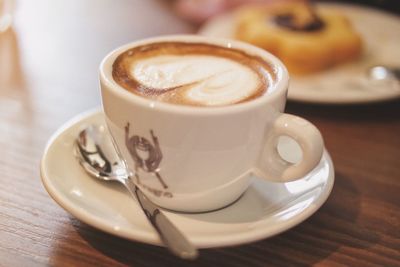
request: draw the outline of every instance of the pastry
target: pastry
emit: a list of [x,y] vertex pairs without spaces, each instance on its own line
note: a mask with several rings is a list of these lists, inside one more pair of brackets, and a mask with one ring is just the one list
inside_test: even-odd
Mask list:
[[236,12],[237,25],[235,34],[237,39],[248,42],[265,49],[274,54],[284,62],[290,72],[296,74],[304,74],[311,73],[328,68],[334,65],[353,60],[361,54],[362,48],[362,42],[361,38],[353,28],[349,20],[340,12],[333,9],[325,8],[313,8],[309,5],[302,3],[293,3],[288,3],[265,6],[252,6],[244,7]]

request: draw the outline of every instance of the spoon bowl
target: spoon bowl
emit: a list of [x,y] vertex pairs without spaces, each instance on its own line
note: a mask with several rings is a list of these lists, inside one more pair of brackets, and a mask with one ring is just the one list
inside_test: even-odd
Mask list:
[[394,80],[392,79],[400,80],[400,67],[393,67],[381,65],[377,65],[370,67],[367,71],[367,75],[370,80]]
[[79,133],[76,143],[77,156],[80,163],[85,170],[92,176],[101,180],[112,181],[117,181],[121,182],[129,177],[128,169],[123,160],[121,160],[114,147],[111,139],[108,135],[108,131],[104,126],[98,125],[97,126],[91,125]]

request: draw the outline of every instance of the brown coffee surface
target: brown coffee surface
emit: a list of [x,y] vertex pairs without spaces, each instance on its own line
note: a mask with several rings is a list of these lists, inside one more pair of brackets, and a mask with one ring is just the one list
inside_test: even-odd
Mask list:
[[[139,96],[155,100],[174,104],[198,106],[219,106],[230,105],[252,100],[265,94],[276,79],[276,74],[272,65],[260,57],[248,54],[240,50],[202,43],[176,42],[157,42],[132,48],[119,55],[114,62],[112,68],[113,79],[123,88]],[[145,69],[142,74],[141,69]]]

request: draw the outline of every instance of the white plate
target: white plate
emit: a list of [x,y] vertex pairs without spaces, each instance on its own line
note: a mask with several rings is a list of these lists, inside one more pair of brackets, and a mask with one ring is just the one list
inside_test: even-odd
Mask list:
[[[369,67],[377,64],[400,67],[400,18],[382,11],[366,7],[346,4],[321,3],[316,5],[323,8],[334,8],[340,10],[350,19],[354,27],[362,36],[365,46],[362,57],[358,60],[307,76],[292,76],[288,99],[298,101],[315,103],[336,104],[366,103],[393,99],[400,97],[400,82],[396,79],[372,82],[367,78],[366,71]],[[225,14],[220,16],[215,17],[204,24],[198,33],[203,35],[230,38],[234,38],[235,22],[233,14]]]
[[[310,174],[298,181],[283,184],[266,182],[256,178],[250,187],[240,199],[233,204],[217,211],[196,214],[176,213],[169,211],[165,211],[166,215],[182,230],[197,247],[202,248],[236,245],[266,238],[284,231],[300,223],[317,211],[329,196],[334,182],[334,170],[329,154],[325,151],[321,162]],[[45,150],[41,163],[41,171],[42,181],[50,196],[64,209],[80,220],[94,227],[114,235],[133,240],[157,245],[161,245],[160,240],[148,222],[137,203],[120,185],[96,180],[85,173],[78,163],[73,154],[73,144],[78,132],[88,125],[94,123],[104,123],[103,112],[96,111],[80,115],[66,124],[57,131],[50,140]],[[282,145],[283,154],[288,146]]]

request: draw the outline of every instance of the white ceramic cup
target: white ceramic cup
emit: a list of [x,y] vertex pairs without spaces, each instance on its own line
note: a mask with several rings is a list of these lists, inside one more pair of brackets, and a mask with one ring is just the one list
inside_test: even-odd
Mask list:
[[[100,79],[103,107],[107,124],[117,147],[133,174],[132,178],[150,200],[160,206],[169,209],[188,212],[199,212],[217,209],[230,204],[240,197],[248,187],[253,176],[276,182],[286,182],[302,178],[318,164],[322,156],[323,148],[323,141],[320,133],[316,127],[306,120],[296,116],[283,113],[286,101],[289,77],[286,68],[278,59],[266,51],[238,41],[189,35],[177,35],[152,38],[130,43],[115,50],[106,56],[100,67]],[[112,75],[112,65],[118,55],[131,48],[147,44],[166,41],[179,41],[211,44],[243,51],[248,54],[259,56],[272,65],[276,75],[276,80],[265,94],[247,102],[221,107],[200,107],[177,105],[147,99],[134,94],[123,88],[114,81]],[[288,136],[294,139],[302,149],[302,160],[295,164],[289,163],[280,156],[277,149],[279,136]],[[139,142],[148,149],[146,155],[136,147]]]

